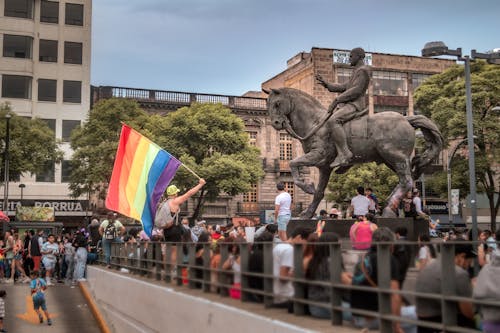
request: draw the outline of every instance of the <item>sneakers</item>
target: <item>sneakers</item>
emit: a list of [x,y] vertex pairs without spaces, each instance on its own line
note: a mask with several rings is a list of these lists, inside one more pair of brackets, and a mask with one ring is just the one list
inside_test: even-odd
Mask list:
[[44,320],[42,315],[39,315],[39,320],[40,324],[42,324]]
[[12,279],[9,279],[5,280],[5,283],[9,284],[13,284],[14,282],[14,280]]
[[49,278],[46,283],[48,287],[49,286],[53,286],[53,284],[50,280]]
[[49,317],[49,319],[47,319],[47,323],[50,327],[52,325],[52,321]]

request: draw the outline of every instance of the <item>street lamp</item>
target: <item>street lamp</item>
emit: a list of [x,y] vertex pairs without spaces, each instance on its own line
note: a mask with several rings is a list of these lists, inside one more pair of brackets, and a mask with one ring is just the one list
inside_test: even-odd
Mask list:
[[[9,155],[10,133],[10,122],[11,116],[8,112],[5,116],[6,124],[5,144],[4,153],[4,194],[3,209],[7,217],[8,215],[8,196],[9,174]],[[4,235],[8,224],[4,223],[3,222],[2,227]]]
[[447,223],[452,224],[451,201],[451,163],[454,156],[459,147],[463,144],[469,139],[467,138],[463,138],[460,142],[459,141],[448,156],[447,167],[447,181],[448,203],[448,217],[449,219]]
[[471,50],[471,56],[462,56],[462,49],[458,47],[455,51],[450,49],[441,41],[427,42],[422,50],[422,57],[431,57],[445,55],[456,56],[459,61],[464,61],[466,101],[467,140],[469,149],[468,148],[469,159],[468,163],[469,167],[470,197],[472,228],[472,235],[473,241],[477,240],[478,235],[477,220],[476,180],[475,175],[475,156],[474,147],[473,124],[472,104],[471,85],[470,60],[479,59],[486,59],[491,64],[496,64],[500,58],[500,52],[484,53],[479,53],[475,50]]
[[26,186],[24,183],[20,183],[22,184],[19,184],[20,192],[21,200],[20,198],[21,204],[22,206],[23,202],[23,191]]

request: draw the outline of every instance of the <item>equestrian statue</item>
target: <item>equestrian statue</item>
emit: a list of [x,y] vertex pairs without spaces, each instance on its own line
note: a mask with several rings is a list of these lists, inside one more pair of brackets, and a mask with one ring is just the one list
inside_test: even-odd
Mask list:
[[[268,95],[267,106],[272,125],[277,130],[285,130],[293,137],[300,140],[305,154],[290,161],[291,172],[295,184],[305,192],[313,195],[313,201],[301,215],[304,219],[312,217],[322,199],[332,171],[342,174],[355,164],[371,162],[384,163],[398,175],[399,182],[392,192],[383,211],[382,217],[395,217],[401,200],[405,193],[413,188],[414,179],[420,178],[424,168],[436,158],[442,149],[443,139],[438,127],[429,119],[423,115],[404,116],[396,112],[384,112],[368,115],[365,96],[371,76],[371,67],[364,64],[365,51],[358,47],[350,52],[350,63],[354,70],[349,80],[342,84],[327,83],[320,75],[316,75],[317,82],[330,91],[340,93],[326,110],[317,99],[297,89],[287,88],[264,90]],[[302,175],[301,168],[316,166],[320,172],[317,188],[311,183],[307,183]],[[416,136],[415,129],[420,129],[426,142],[426,150],[422,153],[413,156]]]

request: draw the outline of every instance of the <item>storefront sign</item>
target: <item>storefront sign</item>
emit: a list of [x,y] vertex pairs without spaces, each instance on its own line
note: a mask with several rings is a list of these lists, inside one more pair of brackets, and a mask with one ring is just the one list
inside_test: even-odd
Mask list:
[[[88,204],[88,200],[22,200],[22,202],[19,200],[11,200],[8,204],[8,208],[9,212],[15,212],[18,206],[28,207],[47,208],[52,208],[56,216],[86,216],[87,211],[89,206]],[[3,210],[3,202],[0,202],[0,210],[4,211]]]
[[[346,64],[350,64],[349,60],[350,52],[350,51],[333,50],[333,62],[335,63]],[[372,54],[370,53],[365,53],[365,57],[364,61],[365,65],[372,65]]]

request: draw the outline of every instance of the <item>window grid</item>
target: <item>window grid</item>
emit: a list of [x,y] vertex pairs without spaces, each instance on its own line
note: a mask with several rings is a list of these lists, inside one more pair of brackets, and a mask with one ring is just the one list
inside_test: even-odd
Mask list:
[[58,41],[56,40],[50,40],[40,39],[39,44],[39,61],[44,62],[57,62],[58,54]]
[[56,23],[56,25],[59,21],[59,2],[42,0],[41,2],[40,17],[40,22],[49,23]]
[[337,70],[337,83],[342,84],[348,81],[350,78],[353,72],[353,69],[351,68],[338,67],[336,70]]
[[243,194],[243,202],[257,202],[257,197],[258,193],[257,184],[251,184],[251,190]]
[[280,133],[279,145],[280,147],[280,160],[290,160],[292,159],[293,149],[293,144],[292,137],[287,133]]
[[284,190],[289,193],[292,199],[292,203],[294,199],[294,183],[292,182],[283,182],[285,187],[285,189]]
[[412,80],[412,90],[415,91],[417,87],[421,85],[424,81],[432,75],[430,74],[413,73],[411,76]]
[[249,139],[249,144],[252,146],[257,146],[257,132],[253,131],[248,131]]
[[373,71],[373,87],[374,95],[382,95],[403,96],[408,96],[407,77],[407,73],[396,72],[388,71]]

